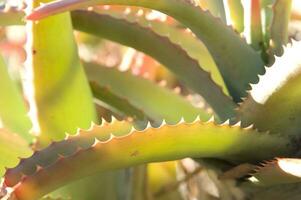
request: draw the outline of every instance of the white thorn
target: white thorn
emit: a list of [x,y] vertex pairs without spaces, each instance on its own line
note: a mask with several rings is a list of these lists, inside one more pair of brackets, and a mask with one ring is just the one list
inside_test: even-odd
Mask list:
[[146,129],[152,128],[150,121],[148,121],[145,128]]
[[184,117],[181,117],[178,123],[185,123]]
[[254,128],[254,124],[252,124],[248,126],[243,129],[249,130]]
[[229,125],[230,121],[229,119],[227,120],[220,125],[223,126]]
[[209,117],[211,118],[205,123],[214,123],[215,121],[215,117],[213,116]]
[[241,121],[238,121],[237,123],[232,126],[234,127],[241,127]]
[[95,137],[94,139],[94,143],[93,143],[92,147],[94,147],[101,142],[99,141],[101,140],[97,140],[99,139]]

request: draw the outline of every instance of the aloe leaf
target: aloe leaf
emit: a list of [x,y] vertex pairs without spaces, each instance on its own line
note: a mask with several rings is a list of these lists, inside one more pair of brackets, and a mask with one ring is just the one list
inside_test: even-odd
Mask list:
[[[94,8],[93,10],[98,13],[103,14],[107,14],[113,17],[118,19],[122,19],[130,22],[131,26],[134,26],[134,24],[139,25],[143,27],[148,27],[148,31],[153,31],[158,34],[164,37],[168,37],[171,42],[178,45],[187,52],[190,57],[197,60],[199,64],[205,71],[210,72],[212,78],[216,83],[222,87],[224,92],[228,94],[227,89],[218,69],[213,59],[205,45],[197,38],[193,35],[189,29],[180,28],[175,25],[169,24],[155,20],[147,20],[148,16],[146,15],[139,16],[137,11],[137,13],[133,12],[127,13],[125,15],[121,13],[123,11],[117,12],[112,9],[108,9],[106,10]],[[121,31],[124,32],[128,31],[128,29]],[[103,33],[103,37],[105,37],[105,33]],[[125,13],[128,10],[124,10]],[[76,21],[73,23],[77,24]]]
[[141,110],[158,123],[165,118],[167,122],[174,123],[178,121],[183,117],[188,121],[194,120],[196,116],[201,115],[201,118],[205,120],[209,119],[209,114],[202,110],[191,105],[187,100],[165,88],[158,86],[154,83],[141,77],[135,76],[130,72],[121,72],[117,69],[104,67],[90,63],[85,63],[85,68],[89,81],[94,82],[103,87],[109,87],[112,92],[119,95],[121,97],[127,99],[127,101],[138,109]]
[[[94,125],[87,131],[80,130],[75,136],[71,136],[60,142],[55,142],[43,150],[34,154],[31,158],[25,159],[16,167],[8,170],[5,176],[5,185],[9,187],[14,187],[11,195],[16,197],[20,200],[34,200],[59,187],[73,180],[100,172],[136,165],[149,162],[157,162],[180,159],[187,157],[208,157],[224,159],[233,162],[255,161],[270,158],[277,155],[286,155],[291,153],[295,149],[290,145],[290,139],[287,137],[281,137],[264,133],[260,133],[252,129],[243,129],[239,126],[217,125],[211,121],[205,123],[197,120],[191,123],[184,122],[180,122],[176,125],[169,125],[164,123],[158,128],[147,127],[145,130],[138,131],[128,126],[131,131],[127,133],[116,132],[118,136],[112,135],[115,133],[109,128],[115,129],[114,125],[110,126],[100,126]],[[122,124],[126,126],[127,122],[120,122],[116,121],[115,123]],[[46,159],[48,155],[52,155],[51,159]],[[254,147],[258,150],[254,153]],[[87,164],[93,162],[93,165]],[[277,149],[273,148],[277,145]]]
[[[92,121],[97,122],[96,109],[95,109],[90,88],[78,56],[77,47],[74,38],[70,14],[66,13],[56,16],[43,20],[38,23],[27,22],[26,26],[28,35],[27,46],[27,59],[25,65],[26,68],[33,77],[29,76],[31,78],[25,88],[35,92],[29,94],[30,109],[36,108],[36,112],[31,113],[32,118],[36,125],[34,131],[39,133],[38,143],[39,147],[46,145],[52,140],[58,140],[64,138],[65,132],[74,133],[78,127],[86,128],[89,127]],[[71,186],[67,186],[60,190],[60,194],[67,195],[74,199],[76,198],[76,193],[80,193],[84,196],[95,196],[98,200],[105,189],[116,189],[108,198],[115,196],[121,192],[114,187],[114,182],[122,182],[122,176],[118,181],[116,177],[120,174],[112,173],[106,177],[105,182],[102,181],[103,175],[95,175],[98,179],[98,189],[91,187],[83,187],[83,185],[88,186],[94,184],[95,179],[86,180],[85,184],[79,183]],[[28,4],[27,11],[47,1],[37,1],[28,1],[33,4]]]
[[127,117],[131,117],[133,120],[138,121],[145,121],[146,119],[146,114],[132,105],[125,99],[116,95],[111,91],[109,87],[106,87],[100,86],[96,83],[91,81],[90,86],[91,88],[94,96],[106,105],[103,106],[107,107],[115,112],[116,111],[117,113]]
[[226,23],[226,15],[225,13],[223,0],[206,0],[206,3],[207,7],[211,13],[215,16],[219,18],[225,23]]
[[32,142],[33,137],[28,133],[32,125],[28,116],[27,115],[27,111],[24,100],[23,101],[21,93],[18,89],[17,86],[10,77],[6,66],[2,57],[0,55],[0,122],[2,122],[3,126],[8,129],[18,134],[28,142]]
[[276,0],[262,0],[261,3],[261,13],[263,28],[264,41],[266,48],[269,48],[270,44],[270,39],[271,35],[270,35],[272,20],[273,22],[273,4],[274,4]]
[[276,158],[278,159],[263,164],[263,166],[258,167],[252,177],[251,180],[253,179],[255,184],[257,184],[263,186],[270,186],[284,184],[301,182],[301,172],[300,174],[301,161],[300,159],[284,158]]
[[234,29],[240,33],[243,32],[244,28],[244,10],[242,5],[241,0],[227,0],[225,1],[224,1],[226,13],[227,13],[227,21],[228,25],[230,23],[234,28]]
[[[266,69],[266,74],[260,77],[260,82],[256,85],[252,85],[252,89],[249,93],[249,96],[240,107],[240,111],[242,119],[243,125],[244,126],[254,123],[255,127],[261,130],[268,130],[274,133],[288,134],[299,138],[300,134],[301,112],[299,104],[301,97],[301,93],[300,84],[301,86],[300,65],[301,61],[298,55],[301,50],[301,42],[294,42],[288,47],[284,48],[284,55],[281,57],[277,57],[274,65]],[[281,118],[279,115],[281,112]]]
[[276,0],[275,4],[273,6],[273,19],[270,30],[271,32],[271,44],[272,52],[278,56],[282,56],[283,52],[282,46],[287,44],[289,38],[288,37],[288,26],[291,14],[292,0]]
[[250,36],[251,44],[255,50],[261,50],[263,46],[263,41],[262,28],[261,11],[260,0],[251,0],[251,11],[250,32]]
[[1,154],[0,161],[0,175],[1,177],[4,173],[6,167],[10,167],[14,166],[18,163],[19,157],[26,157],[30,156],[32,152],[30,148],[29,147],[28,142],[26,141],[18,135],[4,129],[0,129],[0,156]]
[[118,42],[125,45],[133,47],[150,55],[155,58],[167,67],[178,76],[178,78],[188,85],[189,87],[203,96],[222,120],[224,120],[234,116],[234,108],[236,107],[232,100],[224,94],[220,87],[215,84],[212,80],[209,73],[206,72],[201,69],[197,61],[188,56],[186,52],[179,46],[171,42],[168,38],[160,36],[150,29],[145,27],[140,26],[136,23],[132,23],[122,19],[117,19],[107,15],[102,15],[86,11],[74,11],[72,14],[73,23],[76,29],[101,36]]
[[258,81],[256,75],[264,73],[263,62],[259,54],[246,44],[231,28],[227,27],[208,13],[197,7],[195,7],[184,1],[172,0],[160,0],[155,2],[151,0],[74,0],[70,1],[62,0],[48,4],[42,5],[27,16],[30,19],[35,20],[40,19],[49,15],[61,12],[68,10],[100,4],[113,4],[139,6],[158,10],[175,18],[189,28],[195,33],[197,37],[203,41],[212,55],[222,75],[231,95],[235,101],[240,101],[241,97],[246,95],[245,91],[249,83],[254,83]]
[[[63,139],[65,132],[74,132],[79,127],[89,127],[90,123],[97,120],[96,113],[93,103],[90,89],[78,56],[77,49],[74,39],[71,19],[69,13],[56,16],[40,21],[39,23],[27,22],[26,26],[28,34],[27,50],[27,58],[25,66],[29,74],[33,74],[33,78],[27,82],[25,89],[33,90],[34,94],[28,92],[28,97],[31,109],[31,118],[37,120],[34,125],[34,131],[39,134],[39,143],[46,144],[51,140]],[[32,5],[28,5],[29,11],[31,6],[35,7],[39,5],[41,1],[33,1]],[[35,107],[38,112],[33,113]]]
[[[67,140],[60,142],[54,142],[50,144],[47,148],[37,152],[31,157],[27,159],[22,159],[17,167],[7,170],[6,175],[9,178],[5,181],[7,185],[15,185],[21,179],[23,174],[32,174],[36,170],[37,166],[45,166],[49,165],[57,160],[61,156],[69,156],[73,154],[79,147],[84,148],[88,148],[91,144],[90,138],[86,138],[87,134],[80,135],[79,133],[77,137],[67,134],[66,137]],[[88,134],[92,137],[92,144],[95,137],[99,140],[105,140],[109,138],[109,134],[111,133],[117,136],[123,135],[129,132],[132,126],[130,122],[124,121],[119,121],[113,118],[111,123],[104,120],[102,120],[102,124],[95,129],[95,133]],[[81,130],[80,133],[87,133],[87,131]]]

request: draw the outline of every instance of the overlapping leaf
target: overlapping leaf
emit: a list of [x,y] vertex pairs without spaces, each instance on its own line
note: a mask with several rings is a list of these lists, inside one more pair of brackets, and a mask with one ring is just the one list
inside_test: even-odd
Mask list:
[[185,120],[190,121],[194,120],[197,115],[201,115],[201,119],[205,120],[209,118],[209,114],[203,110],[195,107],[191,104],[187,100],[167,89],[159,86],[150,81],[134,75],[130,72],[121,72],[117,69],[105,67],[86,62],[85,67],[89,81],[95,82],[100,86],[109,88],[114,93],[127,100],[130,104],[143,111],[149,117],[158,123],[165,118],[167,122],[174,123],[178,121],[183,117]]
[[170,70],[176,74],[179,79],[196,92],[202,95],[211,106],[219,117],[224,120],[234,116],[234,109],[236,106],[230,98],[224,94],[220,87],[213,82],[209,73],[201,69],[198,62],[190,57],[181,47],[171,42],[167,37],[163,37],[157,34],[149,28],[141,26],[137,23],[129,22],[127,20],[114,18],[107,15],[102,15],[87,11],[76,11],[72,13],[73,23],[76,29],[107,38],[125,45],[133,47],[150,55],[166,66]]
[[30,156],[32,151],[29,147],[28,143],[22,138],[20,136],[9,131],[4,129],[0,129],[0,177],[4,174],[6,166],[7,167],[11,167],[15,166],[18,162],[18,158],[21,157],[26,157]]
[[283,50],[282,46],[287,44],[289,38],[288,37],[288,26],[291,14],[292,0],[276,0],[275,4],[273,6],[273,18],[272,23],[270,28],[271,38],[271,44],[272,52],[278,56],[280,56],[283,54]]
[[267,69],[266,74],[260,77],[260,81],[257,85],[253,85],[249,96],[241,106],[240,111],[244,126],[254,122],[256,128],[263,130],[268,130],[274,133],[290,134],[298,139],[300,136],[300,132],[301,112],[299,104],[301,97],[301,93],[300,84],[301,80],[300,71],[301,62],[299,54],[301,47],[301,42],[294,42],[290,47],[284,48],[285,52],[283,56],[275,59],[276,61],[274,65]]
[[27,115],[27,108],[25,107],[25,103],[21,94],[16,85],[11,78],[6,67],[2,57],[0,57],[0,122],[3,122],[4,127],[18,134],[23,138],[27,140],[27,142],[31,142],[33,137],[29,133],[31,127],[31,123],[29,118]]
[[[258,132],[252,129],[243,129],[237,126],[230,127],[229,125],[217,125],[210,121],[205,123],[195,119],[194,123],[180,122],[176,125],[169,125],[164,123],[158,128],[147,127],[145,130],[139,131],[133,129],[125,122],[120,122],[116,121],[109,125],[106,123],[101,126],[97,126],[93,125],[89,130],[85,131],[80,130],[77,135],[68,137],[64,140],[60,142],[55,142],[43,150],[35,153],[32,157],[22,160],[18,166],[7,171],[5,178],[5,182],[6,186],[11,187],[15,186],[12,195],[23,200],[34,200],[55,189],[73,180],[90,175],[98,172],[127,167],[147,162],[157,162],[178,159],[188,157],[210,157],[223,159],[234,162],[254,161],[258,160],[267,159],[277,155],[285,155],[290,154],[293,149],[289,145],[290,141],[288,137],[281,137]],[[123,131],[126,129],[131,130],[128,134]],[[119,124],[121,128],[115,127],[115,124]],[[252,150],[256,148],[256,153]],[[87,164],[93,162],[93,165]],[[276,150],[273,148],[277,146]]]
[[212,55],[220,71],[231,94],[236,101],[240,101],[240,97],[245,96],[245,91],[250,82],[255,83],[257,79],[256,75],[264,72],[263,63],[258,53],[253,50],[231,29],[227,27],[207,12],[202,11],[199,7],[195,7],[185,1],[171,0],[160,0],[155,2],[150,0],[72,0],[74,1],[61,0],[49,4],[43,5],[28,16],[28,19],[39,19],[49,15],[68,10],[100,4],[115,4],[124,5],[139,6],[158,10],[173,17],[193,31],[198,38],[202,40]]

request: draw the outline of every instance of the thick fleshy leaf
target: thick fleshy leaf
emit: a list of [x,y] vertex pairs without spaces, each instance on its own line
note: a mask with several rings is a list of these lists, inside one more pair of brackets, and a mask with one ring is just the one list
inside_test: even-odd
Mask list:
[[241,0],[228,0],[224,1],[226,13],[227,13],[227,23],[232,25],[236,31],[240,32],[239,33],[243,32],[244,28],[244,10],[242,5]]
[[137,23],[129,22],[124,19],[117,19],[107,15],[102,15],[87,11],[74,11],[72,14],[73,24],[76,29],[107,38],[125,45],[133,47],[150,55],[162,63],[190,88],[203,96],[205,100],[209,103],[216,113],[222,120],[226,120],[229,118],[234,116],[234,109],[236,106],[230,98],[224,94],[220,87],[213,82],[209,73],[201,69],[198,62],[189,56],[187,54],[181,47],[171,42],[167,37],[163,37],[159,35],[151,29],[146,27],[141,26]]
[[68,10],[100,4],[107,4],[139,6],[158,10],[173,17],[192,30],[199,39],[203,41],[212,55],[222,75],[229,90],[235,101],[240,101],[241,96],[244,96],[249,83],[256,83],[258,80],[256,75],[264,73],[263,62],[259,54],[256,52],[243,41],[238,34],[234,32],[231,28],[227,27],[209,13],[204,11],[198,7],[195,7],[185,1],[171,0],[159,0],[155,2],[151,0],[70,0],[61,0],[48,4],[42,5],[29,15],[27,19],[40,19],[49,15],[61,12]]
[[[74,38],[70,14],[66,13],[34,23],[27,21],[26,27],[27,37],[26,51],[27,57],[25,67],[29,75],[25,77],[29,79],[25,88],[28,89],[28,97],[31,111],[31,116],[34,122],[34,131],[40,134],[36,145],[40,148],[54,140],[63,139],[65,135],[65,132],[74,133],[78,127],[85,128],[89,127],[92,121],[97,122],[96,110],[94,105],[91,91],[82,66],[79,59],[77,47]],[[88,187],[83,188],[83,184],[66,186],[60,194],[66,194],[75,200],[76,193],[81,193],[83,196],[88,195],[84,199],[88,199],[92,196],[96,199],[100,199],[102,191],[114,188],[115,192],[103,198],[105,200],[120,193],[120,190],[115,188],[114,182],[124,182],[124,178],[113,172],[103,180],[104,176],[96,174],[92,179],[86,181],[84,185]],[[36,0],[27,2],[26,12],[43,3],[49,2],[52,0]],[[89,187],[89,185],[95,184],[95,177],[99,178],[98,185],[100,188]]]
[[271,51],[278,56],[280,56],[283,54],[283,50],[282,46],[287,44],[289,38],[288,37],[288,26],[291,14],[292,0],[276,0],[275,4],[273,6],[273,20],[270,28],[271,34],[271,46],[272,50]]
[[261,50],[263,46],[263,42],[262,27],[261,13],[260,0],[252,0],[250,2],[251,4],[251,8],[250,13],[251,11],[250,26],[250,41],[253,48],[257,50]]
[[301,182],[301,174],[300,170],[301,166],[301,160],[299,159],[285,158],[276,158],[278,159],[263,164],[263,166],[258,167],[253,175],[253,176],[249,179],[254,181],[254,183],[259,185],[266,186],[280,185],[281,184],[296,183]]
[[270,31],[272,30],[270,30],[273,19],[273,4],[274,4],[276,0],[261,0],[261,13],[262,23],[263,27],[264,41],[266,48],[268,48],[270,44],[270,36],[271,38]]
[[27,109],[25,106],[25,102],[22,97],[21,93],[18,89],[16,84],[13,81],[9,75],[7,68],[2,57],[0,55],[0,123],[2,122],[3,126],[7,129],[11,130],[11,131],[16,133],[26,140],[27,142],[31,142],[33,138],[29,133],[31,126],[32,126],[29,118],[27,115]]
[[[191,123],[184,122],[180,122],[176,125],[169,125],[164,123],[158,128],[153,128],[148,126],[145,130],[139,131],[135,130],[126,122],[120,122],[116,121],[109,125],[106,123],[100,126],[94,125],[87,131],[80,130],[77,135],[68,137],[62,141],[53,143],[48,147],[43,150],[36,153],[31,157],[23,160],[17,167],[7,170],[5,177],[5,184],[9,187],[14,187],[11,195],[16,197],[20,200],[34,200],[55,189],[73,180],[100,172],[136,165],[149,162],[157,162],[180,159],[187,157],[207,157],[218,158],[234,162],[255,161],[270,158],[277,155],[285,155],[290,154],[293,149],[290,145],[290,141],[288,137],[281,137],[264,133],[260,133],[252,129],[243,129],[238,126],[218,125],[210,121],[205,123],[198,120]],[[119,124],[121,128],[116,128],[114,124]],[[94,165],[90,165],[91,161]]]
[[[148,31],[153,31],[158,34],[164,37],[168,37],[171,42],[178,45],[187,52],[190,57],[198,61],[200,67],[211,74],[212,78],[216,83],[222,87],[224,92],[228,94],[227,89],[218,69],[213,59],[205,45],[188,29],[180,28],[176,25],[171,24],[157,20],[149,20],[149,15],[145,12],[143,16],[138,12],[142,10],[138,10],[137,12],[127,12],[130,9],[126,9],[122,12],[122,11],[117,12],[112,9],[100,9],[94,8],[93,11],[102,14],[106,14],[110,15],[115,18],[122,19],[131,22],[131,26],[138,25],[144,27],[144,31],[148,26]],[[125,32],[128,30],[124,30],[121,32]],[[126,13],[126,15],[122,14]],[[77,24],[76,22],[73,23]]]
[[215,16],[219,18],[225,23],[226,23],[226,15],[225,13],[223,0],[206,0],[206,6],[209,11]]
[[301,91],[300,87],[301,83],[300,69],[301,63],[299,53],[301,50],[301,42],[293,42],[291,47],[284,48],[285,54],[281,57],[277,57],[274,65],[266,69],[266,74],[260,77],[260,82],[256,85],[252,85],[252,89],[249,96],[241,106],[240,110],[243,126],[246,126],[254,123],[255,127],[261,130],[268,130],[274,133],[288,134],[293,135],[298,139],[300,137],[301,111],[299,104],[301,97]]
[[135,76],[130,72],[121,72],[117,69],[104,67],[90,63],[85,63],[85,68],[89,81],[95,82],[100,86],[109,88],[112,92],[125,99],[131,104],[137,108],[147,114],[147,116],[159,123],[164,119],[168,122],[175,123],[183,117],[185,120],[190,121],[194,120],[196,116],[201,115],[201,118],[205,120],[209,119],[210,115],[203,110],[195,107],[186,100],[177,94],[163,87],[160,87],[154,83],[141,77]]
[[112,92],[109,87],[103,87],[94,82],[91,82],[90,84],[94,97],[101,101],[101,105],[118,114],[125,117],[129,117],[136,121],[144,121],[148,118],[146,118],[146,114],[132,105],[124,98],[120,97]]
[[[29,76],[26,77],[25,87],[30,106],[30,116],[34,122],[33,131],[40,135],[39,142],[42,144],[47,144],[53,139],[63,139],[65,132],[75,132],[78,127],[89,127],[90,123],[97,120],[96,113],[94,106],[90,89],[78,56],[77,48],[74,39],[71,19],[69,13],[65,13],[57,16],[42,20],[38,23],[31,22],[27,22],[26,27],[28,35],[28,39],[26,48],[27,58],[25,64],[25,68]],[[44,0],[37,0],[28,5],[28,10],[48,1]]]
[[18,162],[19,161],[19,157],[26,157],[30,156],[32,152],[27,142],[22,138],[20,136],[9,131],[4,129],[0,129],[0,177],[4,174],[6,166],[7,167],[11,167],[15,166]]

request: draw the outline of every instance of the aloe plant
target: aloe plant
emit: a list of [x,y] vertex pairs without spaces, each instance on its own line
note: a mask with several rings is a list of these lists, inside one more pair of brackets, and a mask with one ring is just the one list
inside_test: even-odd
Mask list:
[[[205,182],[207,190],[196,185],[197,191],[207,193],[198,199],[220,199],[224,200],[239,199],[299,199],[301,187],[300,133],[301,111],[300,72],[301,61],[298,55],[301,49],[301,43],[290,39],[288,30],[292,1],[276,0],[267,1],[252,0],[242,5],[241,1],[131,0],[77,0],[35,1],[27,0],[27,7],[5,9],[0,13],[1,26],[18,25],[25,26],[27,35],[25,71],[21,90],[11,76],[3,60],[0,64],[0,119],[2,128],[0,132],[0,171],[2,178],[0,199],[15,200],[56,199],[191,199],[196,197],[187,190],[173,191],[181,185],[203,172],[208,176]],[[93,47],[109,40],[137,50],[151,57],[170,72],[158,81],[159,74],[152,73],[154,81],[142,74],[134,74],[131,68],[124,72],[117,67],[108,67],[79,55],[78,50],[88,42],[74,39],[73,30],[89,34]],[[152,182],[154,174],[146,168],[152,163],[162,163],[154,165],[158,173],[166,161],[176,161],[181,164],[183,158],[192,158],[194,164],[201,167],[183,179],[164,186],[158,191],[154,191],[147,185]],[[169,20],[151,20],[149,16],[155,11]],[[167,86],[164,78],[175,80],[176,88]],[[175,173],[175,168],[170,168],[168,173]],[[212,195],[212,188],[218,191]],[[165,178],[159,177],[163,183]]]

